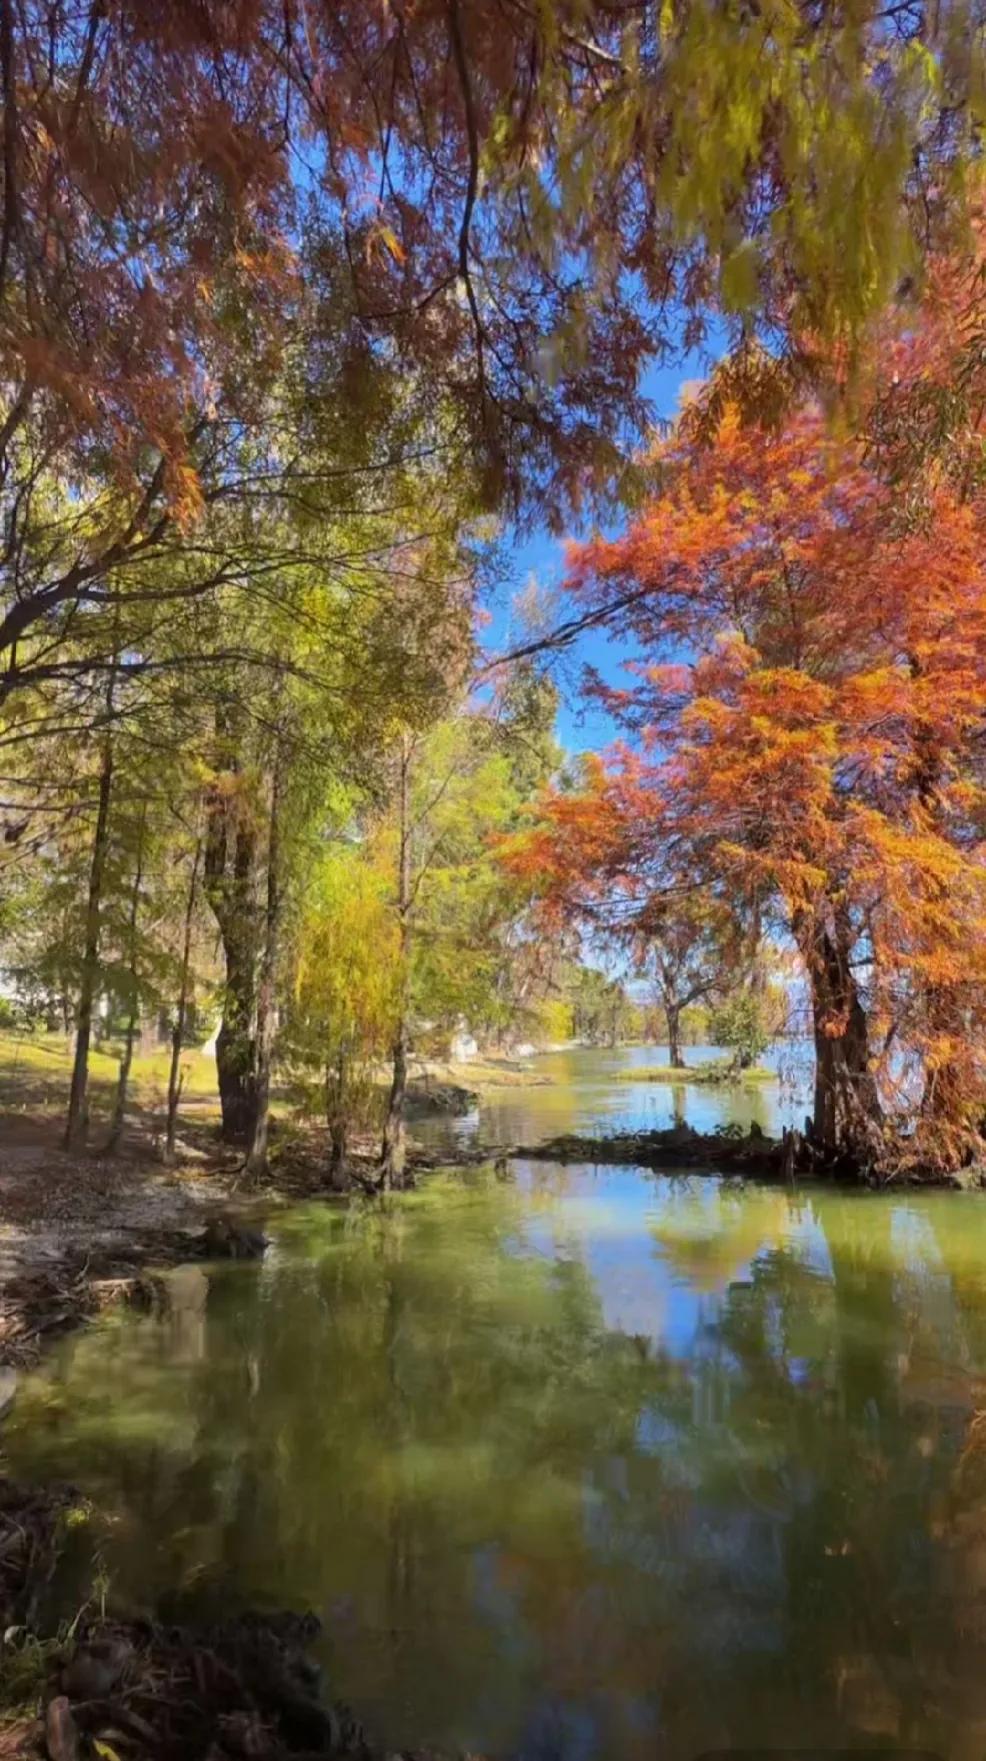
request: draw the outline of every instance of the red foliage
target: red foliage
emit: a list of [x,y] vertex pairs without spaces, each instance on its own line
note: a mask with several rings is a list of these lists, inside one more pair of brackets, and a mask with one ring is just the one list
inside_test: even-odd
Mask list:
[[809,980],[819,1074],[814,1128],[824,1147],[886,1161],[890,1135],[898,1157],[954,1162],[976,1146],[986,1104],[986,870],[983,841],[983,742],[986,705],[986,509],[945,480],[930,490],[929,517],[916,528],[898,521],[897,495],[866,465],[860,448],[805,411],[777,435],[742,427],[729,415],[708,450],[673,439],[660,458],[665,489],[621,540],[592,542],[573,553],[570,586],[585,607],[603,611],[641,650],[630,689],[604,696],[640,738],[640,751],[593,767],[582,795],[552,798],[529,850],[556,899],[624,887],[630,869],[639,895],[684,871],[741,909],[771,903],[778,929],[795,940]]

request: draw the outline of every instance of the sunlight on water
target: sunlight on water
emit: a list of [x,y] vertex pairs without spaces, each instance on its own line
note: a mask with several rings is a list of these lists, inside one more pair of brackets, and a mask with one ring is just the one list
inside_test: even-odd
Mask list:
[[485,1170],[434,1179],[415,1195],[374,1208],[304,1207],[277,1220],[267,1262],[176,1272],[171,1313],[159,1320],[116,1315],[66,1343],[22,1389],[3,1440],[13,1472],[69,1478],[112,1514],[103,1548],[119,1602],[169,1613],[250,1605],[313,1607],[323,1619],[326,1678],[381,1739],[535,1758],[687,1757],[730,1745],[912,1747],[971,1761],[986,1749],[986,1446],[974,1416],[986,1403],[986,1209],[971,1195],[880,1196],[780,1190],[611,1170],[521,1164],[508,1182]]
[[[543,1086],[493,1088],[485,1095],[480,1109],[463,1119],[422,1121],[414,1130],[424,1142],[443,1147],[453,1144],[526,1144],[564,1133],[660,1129],[680,1118],[701,1133],[732,1125],[746,1132],[754,1122],[769,1135],[779,1135],[783,1126],[801,1125],[810,1103],[812,1067],[809,1049],[801,1043],[780,1047],[762,1060],[778,1070],[777,1082],[711,1085],[623,1080],[625,1071],[667,1066],[666,1048],[639,1045],[615,1050],[576,1048],[531,1059],[529,1070],[544,1079]],[[684,1052],[689,1066],[724,1058],[720,1049],[689,1046]]]

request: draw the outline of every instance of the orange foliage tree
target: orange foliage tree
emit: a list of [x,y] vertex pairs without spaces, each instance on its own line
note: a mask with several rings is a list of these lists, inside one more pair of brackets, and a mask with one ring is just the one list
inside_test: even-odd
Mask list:
[[599,899],[672,895],[684,876],[742,915],[753,912],[796,945],[807,978],[816,1060],[812,1145],[818,1157],[875,1167],[957,1165],[979,1151],[986,1104],[986,874],[982,836],[986,671],[986,548],[982,506],[945,477],[929,489],[929,517],[917,525],[896,519],[895,494],[866,463],[861,449],[805,410],[778,435],[743,427],[728,410],[710,447],[696,445],[679,433],[661,452],[662,491],[622,539],[592,542],[572,552],[570,590],[641,651],[624,690],[595,686],[638,739],[590,769],[584,791],[547,800],[542,821],[512,860],[538,864],[547,899],[573,901],[578,887]]

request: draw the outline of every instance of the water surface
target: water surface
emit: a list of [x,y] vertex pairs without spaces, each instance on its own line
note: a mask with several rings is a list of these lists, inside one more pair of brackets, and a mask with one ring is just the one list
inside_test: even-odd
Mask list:
[[[747,1131],[754,1122],[769,1135],[779,1135],[783,1126],[801,1125],[810,1100],[813,1075],[810,1050],[804,1042],[792,1042],[770,1050],[762,1061],[777,1071],[777,1081],[717,1085],[625,1080],[627,1073],[651,1066],[668,1067],[667,1048],[643,1045],[614,1049],[576,1047],[531,1058],[526,1068],[539,1080],[536,1087],[494,1087],[483,1096],[481,1107],[463,1119],[423,1121],[414,1128],[420,1139],[444,1147],[457,1141],[470,1147],[476,1144],[527,1144],[563,1133],[594,1134],[613,1131],[660,1129],[681,1118],[700,1133],[730,1128]],[[686,1063],[698,1066],[726,1056],[718,1047],[686,1047]]]
[[182,1269],[172,1277],[172,1311],[160,1319],[113,1315],[65,1343],[23,1387],[3,1440],[14,1473],[69,1477],[109,1513],[100,1542],[118,1603],[172,1615],[249,1605],[313,1607],[323,1619],[327,1681],[384,1741],[562,1761],[694,1756],[726,1745],[910,1747],[971,1761],[986,1751],[986,1418],[986,1209],[975,1195],[877,1196],[741,1187],[724,1181],[529,1163],[507,1182],[484,1170],[434,1178],[420,1192],[373,1207],[306,1206],[278,1218],[265,1264]]

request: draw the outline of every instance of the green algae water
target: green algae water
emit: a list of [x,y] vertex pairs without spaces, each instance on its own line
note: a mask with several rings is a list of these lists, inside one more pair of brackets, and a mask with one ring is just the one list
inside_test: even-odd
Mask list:
[[117,1605],[173,1618],[261,1606],[316,1610],[327,1682],[381,1741],[549,1761],[695,1756],[720,1747],[920,1749],[969,1761],[986,1754],[986,1416],[986,1207],[974,1194],[882,1195],[780,1190],[633,1171],[517,1163],[509,1180],[482,1169],[432,1179],[416,1193],[375,1205],[301,1207],[271,1223],[272,1247],[264,1264],[181,1269],[170,1278],[171,1306],[161,1317],[111,1316],[64,1343],[22,1387],[2,1441],[14,1475],[69,1479],[95,1502],[102,1555]]

